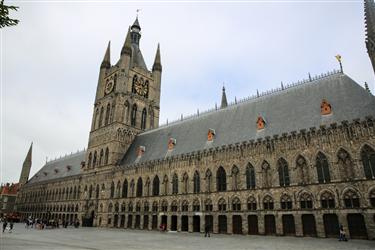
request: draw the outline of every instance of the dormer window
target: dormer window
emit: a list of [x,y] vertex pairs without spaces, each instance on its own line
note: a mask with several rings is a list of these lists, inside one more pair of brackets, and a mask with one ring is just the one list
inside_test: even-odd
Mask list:
[[214,129],[210,129],[208,130],[207,141],[213,141],[213,140],[215,136],[215,134],[216,134]]
[[68,171],[70,171],[72,167],[73,166],[67,165],[66,167]]
[[332,113],[332,108],[329,102],[325,99],[323,99],[321,103],[321,115],[328,115]]
[[176,144],[176,139],[174,138],[170,138],[168,142],[168,150],[173,150]]
[[257,120],[256,124],[257,122],[257,130],[261,130],[265,128],[265,121],[262,116],[258,116]]
[[48,173],[47,172],[43,172],[43,173],[46,177]]
[[54,171],[56,175],[59,171],[56,167],[54,170]]
[[139,146],[137,152],[137,157],[141,157],[144,153],[146,148],[144,147],[146,146]]

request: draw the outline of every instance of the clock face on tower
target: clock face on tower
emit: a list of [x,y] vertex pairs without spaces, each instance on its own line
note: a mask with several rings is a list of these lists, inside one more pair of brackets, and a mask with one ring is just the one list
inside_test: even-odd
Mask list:
[[107,81],[105,88],[105,94],[108,94],[113,90],[114,86],[114,81],[112,80],[108,80],[110,81]]
[[137,94],[141,96],[146,97],[148,96],[148,90],[149,88],[147,79],[145,82],[143,78],[139,78],[134,84],[134,88]]

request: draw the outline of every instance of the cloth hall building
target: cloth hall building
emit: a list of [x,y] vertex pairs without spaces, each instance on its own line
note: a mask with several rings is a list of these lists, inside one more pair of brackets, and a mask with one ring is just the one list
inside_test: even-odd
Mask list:
[[[161,224],[174,231],[201,232],[208,226],[215,233],[337,237],[340,223],[351,238],[375,239],[375,98],[368,89],[362,87],[341,70],[324,74],[234,103],[229,106],[223,89],[221,106],[210,111],[159,127],[160,97],[162,68],[160,50],[158,45],[152,69],[147,68],[140,49],[141,28],[137,18],[128,31],[118,63],[111,65],[109,44],[100,69],[87,150],[73,154],[48,162],[29,180],[31,164],[31,147],[24,163],[20,180],[21,187],[17,199],[17,210],[25,217],[79,221],[85,226],[108,227],[150,230],[158,230]],[[372,56],[375,12],[373,1],[365,1],[369,57],[374,61]]]

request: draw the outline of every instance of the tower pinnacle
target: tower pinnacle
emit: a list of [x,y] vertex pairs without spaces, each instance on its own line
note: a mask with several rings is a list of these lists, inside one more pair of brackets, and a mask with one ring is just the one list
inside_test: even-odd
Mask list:
[[225,87],[223,85],[222,92],[221,106],[220,108],[222,109],[227,107],[228,105],[225,91]]
[[22,185],[24,184],[28,181],[31,167],[32,163],[32,148],[33,144],[32,142],[26,157],[23,163],[22,169],[19,181],[20,185]]
[[132,52],[131,47],[131,36],[130,34],[131,30],[129,26],[128,31],[126,37],[125,42],[123,46],[121,51],[121,55],[125,54],[130,55],[131,55]]
[[161,59],[160,52],[160,44],[158,43],[157,51],[156,54],[152,70],[155,71],[162,71]]
[[101,68],[108,68],[106,69],[110,68],[111,64],[110,63],[110,41],[109,41],[106,51],[106,52],[101,65]]
[[375,5],[374,0],[364,0],[365,23],[366,35],[366,43],[367,51],[369,55],[373,67],[374,73],[375,71]]

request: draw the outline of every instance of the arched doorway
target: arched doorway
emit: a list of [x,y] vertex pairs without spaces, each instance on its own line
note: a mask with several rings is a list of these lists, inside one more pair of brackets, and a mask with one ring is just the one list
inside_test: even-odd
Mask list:
[[149,216],[148,215],[144,215],[143,225],[143,229],[147,230],[149,225]]
[[325,230],[326,237],[338,237],[339,235],[339,225],[338,218],[336,214],[324,214],[323,217],[324,226]]
[[171,231],[177,231],[177,217],[176,215],[172,215],[171,218]]
[[116,215],[118,214],[114,215],[114,222],[113,227],[118,227],[118,215]]
[[257,215],[248,215],[248,234],[255,235],[259,234],[258,225],[258,219]]
[[274,215],[265,215],[264,219],[265,233],[267,235],[274,235],[276,234],[276,230],[275,219]]
[[200,216],[196,216],[198,215],[194,216],[193,217],[193,232],[200,232]]
[[95,213],[93,209],[92,211],[82,218],[82,226],[87,227],[92,227],[93,225],[93,220],[94,222]]
[[315,218],[313,214],[303,214],[301,218],[302,218],[303,235],[306,236],[313,236],[315,237],[317,235],[316,230],[316,225]]
[[211,215],[205,215],[205,227],[207,227],[208,225],[209,231],[209,232],[213,232],[213,216]]
[[158,229],[158,219],[157,215],[153,215],[152,218],[152,229],[154,230]]
[[227,231],[227,219],[226,215],[219,215],[218,218],[218,232],[221,233],[225,233],[226,235]]
[[294,216],[292,215],[284,215],[282,216],[283,230],[283,234],[286,235],[295,235],[295,225]]
[[121,215],[120,224],[120,228],[123,228],[125,225],[125,215]]
[[140,217],[141,219],[140,215],[136,215],[135,220],[135,227],[136,229],[140,229]]
[[350,236],[353,239],[367,239],[368,237],[364,219],[362,214],[356,213],[352,214],[348,214],[347,217],[348,225]]
[[133,220],[133,216],[132,215],[128,215],[127,228],[132,228]]
[[233,233],[234,234],[242,234],[242,217],[239,215],[233,215],[232,219]]
[[184,216],[186,215],[182,216],[181,217],[181,231],[188,231],[188,216]]

